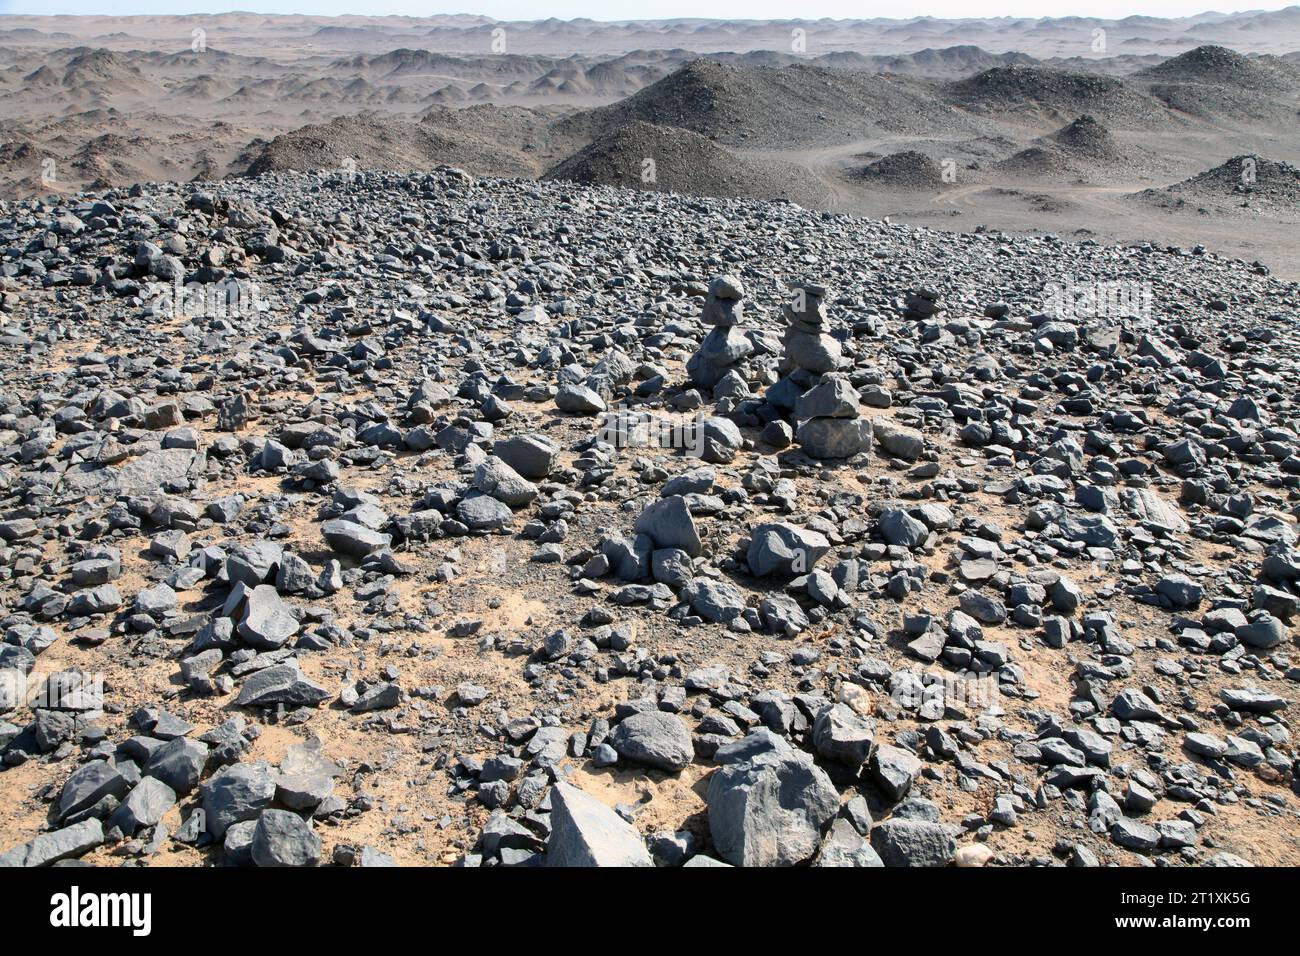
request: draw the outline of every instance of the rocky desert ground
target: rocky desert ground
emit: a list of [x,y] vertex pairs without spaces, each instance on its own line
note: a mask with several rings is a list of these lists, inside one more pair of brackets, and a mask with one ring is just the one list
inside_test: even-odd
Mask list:
[[[136,182],[220,179],[277,169],[424,171],[442,162],[485,176],[550,177],[693,194],[789,199],[806,207],[962,231],[986,228],[1104,241],[1208,246],[1299,278],[1295,174],[1300,151],[1300,6],[1279,10],[1166,19],[1124,18],[719,21],[711,20],[506,22],[471,16],[417,18],[268,16],[78,17],[0,16],[0,190],[23,197],[127,186]],[[1241,156],[1282,171],[1279,178],[1241,182]],[[1146,197],[1191,182],[1204,186],[1152,204]]]
[[[504,24],[473,18],[2,18],[6,197],[0,210],[0,861],[5,866],[1251,866],[1300,864],[1300,765],[1289,727],[1300,699],[1300,448],[1297,124],[1300,10],[1171,21],[870,21],[800,26],[707,21]],[[512,93],[448,105],[494,72]],[[502,28],[514,52],[474,52]],[[1107,58],[1086,52],[1095,28],[1106,31]],[[776,45],[805,28],[806,51]]]

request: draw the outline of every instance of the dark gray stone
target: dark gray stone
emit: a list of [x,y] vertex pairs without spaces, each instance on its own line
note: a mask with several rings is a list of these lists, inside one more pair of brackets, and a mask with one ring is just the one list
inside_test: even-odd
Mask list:
[[674,715],[659,711],[634,714],[624,719],[613,729],[608,742],[625,760],[676,773],[685,768],[692,760],[694,752],[690,733],[683,721]]
[[321,840],[298,814],[286,810],[266,809],[258,817],[251,844],[251,855],[253,863],[260,867],[308,867],[320,865],[322,847]]
[[712,841],[720,857],[736,866],[793,866],[811,859],[820,846],[823,832],[839,809],[839,795],[827,776],[805,753],[789,750],[769,750],[742,761],[724,764],[710,779],[707,797],[708,815]]
[[237,822],[255,820],[263,810],[270,806],[276,795],[275,773],[269,765],[262,761],[229,766],[214,774],[201,788],[201,799],[206,818],[207,829],[218,843],[224,838],[227,828]]
[[653,861],[640,834],[608,806],[580,789],[561,782],[551,788],[551,830],[547,846],[547,865],[553,867],[653,867]]

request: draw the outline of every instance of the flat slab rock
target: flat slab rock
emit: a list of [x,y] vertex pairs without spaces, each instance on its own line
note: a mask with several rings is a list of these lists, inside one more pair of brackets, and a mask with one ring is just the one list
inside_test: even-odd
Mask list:
[[0,854],[0,867],[40,867],[50,865],[60,860],[78,857],[105,842],[103,827],[99,820],[92,818],[62,829],[38,835],[30,841]]
[[161,487],[169,482],[183,480],[202,473],[207,461],[203,452],[180,448],[154,450],[128,460],[120,466],[99,466],[87,463],[75,465],[64,473],[59,484],[59,492],[65,496],[114,495],[137,495],[156,494]]

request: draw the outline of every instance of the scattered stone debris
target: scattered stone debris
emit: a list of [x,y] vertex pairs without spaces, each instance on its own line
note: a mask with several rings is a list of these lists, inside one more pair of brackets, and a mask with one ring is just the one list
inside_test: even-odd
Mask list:
[[[1295,433],[1298,287],[1210,253],[914,229],[770,204],[473,177],[438,168],[419,174],[286,174],[9,204],[0,227],[5,310],[0,328],[0,770],[9,866],[149,861],[226,865],[1047,866],[1296,862],[1295,626],[1300,610],[1300,437]],[[1083,277],[1151,285],[1156,317],[1045,307],[1046,282]],[[149,283],[171,274],[200,285],[257,282],[259,309],[158,313]],[[683,427],[669,442],[612,441],[600,415],[611,408]]]

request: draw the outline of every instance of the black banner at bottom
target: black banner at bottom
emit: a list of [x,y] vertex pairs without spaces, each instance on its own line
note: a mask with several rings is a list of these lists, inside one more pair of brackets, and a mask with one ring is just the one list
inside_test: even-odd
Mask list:
[[[604,907],[670,913],[674,931],[685,928],[695,913],[705,928],[715,926],[719,912],[768,898],[814,905],[818,894],[832,892],[841,905],[857,899],[872,912],[924,926],[928,945],[938,938],[969,939],[973,924],[1014,919],[1017,930],[1075,931],[1088,934],[1200,934],[1222,941],[1255,929],[1287,930],[1294,923],[1286,902],[1291,871],[1264,869],[1093,869],[872,870],[856,875],[844,870],[604,870],[537,870],[375,869],[364,873],[332,868],[292,871],[275,870],[134,868],[96,869],[76,867],[0,872],[8,928],[23,935],[133,938],[133,943],[192,940],[206,929],[254,920],[259,943],[319,941],[335,945],[351,937],[372,938],[378,926],[385,932],[426,931],[436,920],[501,919],[513,913],[599,913]],[[714,901],[705,908],[686,904],[691,899]]]

